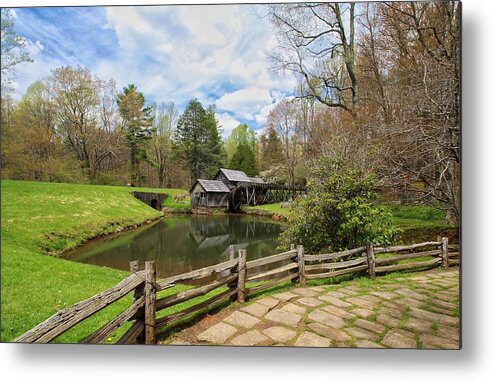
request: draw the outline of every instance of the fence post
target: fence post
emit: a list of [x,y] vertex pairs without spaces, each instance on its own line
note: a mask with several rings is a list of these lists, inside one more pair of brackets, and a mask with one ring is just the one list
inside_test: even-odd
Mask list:
[[304,287],[306,286],[305,269],[304,256],[304,252],[303,245],[298,245],[297,250],[298,267],[299,275],[299,280],[300,286]]
[[448,237],[442,237],[441,240],[441,249],[442,265],[444,268],[448,268],[449,266],[448,247]]
[[376,275],[375,268],[375,259],[374,252],[373,243],[370,242],[367,246],[366,250],[367,254],[368,269],[368,273],[371,279],[375,279]]
[[[133,303],[145,294],[145,282],[144,282],[138,286],[134,289],[132,299],[132,303]],[[130,269],[131,273],[135,273],[139,271],[139,261],[137,260],[135,261],[131,261],[130,264]],[[136,343],[143,343],[144,341],[144,334],[140,334],[136,339]],[[144,311],[142,311],[142,313],[138,316],[144,316]],[[142,320],[142,318],[140,317],[137,319]]]
[[[290,251],[292,251],[296,250],[296,246],[295,244],[291,244],[290,247]],[[297,282],[297,278],[293,278],[292,280],[291,278],[291,283],[294,284]],[[297,263],[298,259],[299,258],[296,257],[292,258],[292,261]],[[297,271],[296,268],[295,270]]]
[[238,273],[237,290],[237,299],[239,303],[245,303],[245,288],[247,268],[246,267],[247,251],[244,249],[240,249],[239,252]]
[[[227,286],[230,290],[234,290],[237,289],[238,284],[238,280],[237,279],[227,284]],[[235,258],[235,250],[234,245],[230,245],[229,248],[229,256],[230,260]],[[232,267],[229,271],[230,275],[232,275],[238,271],[238,265]],[[237,293],[236,293],[232,295],[231,295],[229,299],[231,303],[236,301],[237,299]]]
[[146,261],[145,264],[146,275],[145,280],[145,325],[145,344],[155,344],[155,332],[156,310],[156,269],[154,261]]

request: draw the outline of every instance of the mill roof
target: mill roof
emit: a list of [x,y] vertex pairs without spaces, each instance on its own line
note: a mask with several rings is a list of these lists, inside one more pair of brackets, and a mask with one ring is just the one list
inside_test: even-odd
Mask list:
[[228,193],[230,192],[229,188],[221,181],[213,180],[197,179],[196,183],[197,182],[199,182],[203,189],[207,192],[211,192]]
[[251,177],[249,178],[251,182],[255,183],[259,183],[264,184],[266,183],[262,178],[258,177]]
[[242,171],[238,170],[234,170],[221,168],[219,171],[223,173],[229,181],[251,182],[251,179]]

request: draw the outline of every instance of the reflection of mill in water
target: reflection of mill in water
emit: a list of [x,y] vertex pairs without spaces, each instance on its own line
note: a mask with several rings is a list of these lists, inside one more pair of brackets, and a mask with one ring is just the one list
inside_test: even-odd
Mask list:
[[240,249],[246,249],[251,245],[263,242],[265,238],[269,238],[278,233],[280,228],[277,224],[254,220],[240,221],[238,217],[229,217],[225,220],[217,221],[208,221],[208,223],[195,219],[190,220],[189,231],[192,238],[197,245],[197,252],[199,253],[214,247],[223,249],[219,257],[225,260],[229,259],[234,255],[229,248],[233,245],[235,253]]

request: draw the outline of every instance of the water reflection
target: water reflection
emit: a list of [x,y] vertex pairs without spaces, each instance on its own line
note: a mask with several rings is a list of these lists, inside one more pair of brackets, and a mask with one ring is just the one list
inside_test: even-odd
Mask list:
[[130,232],[96,240],[85,245],[69,254],[68,259],[79,262],[128,270],[130,261],[139,260],[143,266],[144,261],[152,260],[156,261],[157,272],[158,278],[182,273],[228,260],[230,256],[229,245],[234,245],[235,250],[247,248],[248,260],[260,258],[276,253],[277,238],[282,230],[282,226],[269,220],[250,217],[230,216],[202,216],[192,215],[167,218],[163,219],[152,225]]

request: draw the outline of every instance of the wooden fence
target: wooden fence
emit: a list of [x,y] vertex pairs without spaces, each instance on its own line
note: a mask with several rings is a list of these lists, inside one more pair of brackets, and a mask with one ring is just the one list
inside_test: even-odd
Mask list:
[[[352,273],[367,272],[372,279],[380,274],[394,271],[417,270],[438,266],[448,267],[459,264],[459,245],[448,245],[448,238],[444,237],[436,241],[426,242],[406,246],[374,247],[372,243],[366,246],[340,252],[312,255],[305,255],[303,246],[291,245],[291,250],[264,258],[247,261],[247,250],[239,250],[237,256],[225,262],[167,278],[156,280],[155,262],[145,262],[145,269],[139,270],[137,260],[130,263],[131,275],[115,286],[59,312],[14,340],[14,342],[48,343],[84,320],[130,293],[134,293],[131,305],[121,313],[96,331],[81,341],[83,343],[101,343],[125,322],[132,322],[130,327],[116,343],[121,344],[131,344],[136,343],[155,344],[156,334],[163,331],[172,324],[191,316],[206,308],[210,308],[222,303],[236,300],[240,303],[244,303],[248,296],[288,281],[305,286],[307,280],[330,278]],[[176,284],[199,280],[205,278],[211,278],[209,283],[158,298],[158,292],[175,287]],[[186,307],[179,311],[157,318],[157,312],[189,301],[200,296],[207,296],[210,292],[214,292],[199,303]]]

